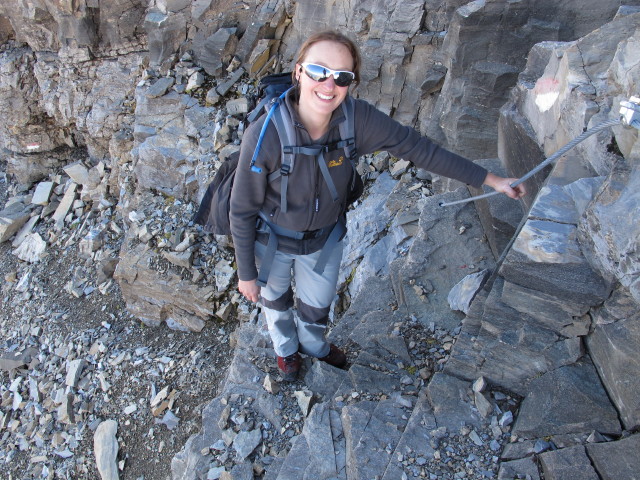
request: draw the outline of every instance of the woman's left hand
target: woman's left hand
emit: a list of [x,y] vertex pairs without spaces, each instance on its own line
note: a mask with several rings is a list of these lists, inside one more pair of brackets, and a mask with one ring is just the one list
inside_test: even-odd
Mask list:
[[513,199],[517,199],[522,197],[527,193],[524,184],[520,184],[513,188],[510,185],[519,179],[513,178],[506,178],[495,175],[489,172],[484,180],[484,184],[499,192],[503,193]]

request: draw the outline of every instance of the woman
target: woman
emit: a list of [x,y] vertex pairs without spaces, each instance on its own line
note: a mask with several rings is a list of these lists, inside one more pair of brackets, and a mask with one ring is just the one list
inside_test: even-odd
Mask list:
[[[280,180],[269,182],[267,176],[281,168],[281,147],[276,129],[273,125],[267,125],[257,161],[258,168],[251,169],[253,153],[265,120],[265,116],[250,125],[244,134],[231,202],[230,220],[239,275],[238,290],[251,302],[261,301],[276,354],[278,366],[286,380],[295,380],[301,365],[300,352],[340,368],[346,365],[346,354],[324,339],[330,305],[335,295],[342,250],[341,240],[332,250],[322,274],[313,271],[329,233],[346,209],[352,170],[349,159],[344,160],[344,151],[337,149],[326,153],[324,159],[331,177],[330,183],[313,156],[297,155],[293,169],[288,175],[287,208],[282,211]],[[350,84],[359,82],[360,56],[353,42],[339,33],[329,31],[313,35],[300,48],[293,73],[294,88],[288,93],[281,107],[289,109],[295,132],[295,145],[329,144],[340,140],[339,124],[346,119],[340,104],[347,99]],[[515,199],[525,195],[524,187],[510,188],[515,179],[498,177],[479,166],[434,144],[411,128],[401,125],[363,100],[353,100],[356,149],[359,155],[380,151],[387,151],[432,172],[478,186],[485,184]],[[274,224],[298,232],[305,232],[303,239],[280,238],[266,286],[257,285],[258,267],[265,254],[266,236],[255,231],[259,212]],[[298,320],[293,313],[292,269],[295,280]]]

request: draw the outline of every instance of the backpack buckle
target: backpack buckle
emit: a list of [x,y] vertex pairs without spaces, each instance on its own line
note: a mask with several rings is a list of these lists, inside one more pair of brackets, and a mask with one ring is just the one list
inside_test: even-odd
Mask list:
[[291,165],[287,164],[282,164],[280,170],[281,175],[284,176],[288,176],[290,173],[291,169]]

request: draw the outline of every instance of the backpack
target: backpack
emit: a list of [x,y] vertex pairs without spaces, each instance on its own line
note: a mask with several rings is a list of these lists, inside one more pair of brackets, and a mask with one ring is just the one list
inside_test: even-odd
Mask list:
[[[264,135],[270,122],[274,122],[282,147],[280,169],[270,173],[267,178],[268,183],[281,176],[281,212],[287,213],[288,176],[294,167],[295,154],[314,155],[319,163],[321,173],[335,201],[339,198],[324,161],[324,153],[343,147],[352,167],[352,179],[346,205],[350,205],[362,195],[364,188],[363,182],[356,169],[357,152],[355,148],[353,102],[352,97],[347,97],[342,105],[346,120],[340,126],[340,141],[327,145],[295,146],[288,140],[294,137],[293,125],[287,108],[279,108],[292,85],[290,72],[265,76],[259,83],[259,102],[246,119],[250,124],[266,110],[267,117],[260,133],[250,166],[253,171],[261,173],[261,168],[256,165]],[[209,185],[193,218],[193,222],[204,226],[204,231],[220,235],[231,235],[229,216],[231,192],[239,159],[239,152],[234,152],[222,165]],[[258,232],[269,234],[268,246],[261,265],[258,284],[264,287],[268,278],[270,267],[278,245],[277,236],[299,239],[305,238],[305,232],[297,232],[272,224],[261,211],[256,228]],[[332,248],[342,237],[346,231],[346,220],[342,219],[335,225],[330,234],[314,269],[317,273],[322,273]]]

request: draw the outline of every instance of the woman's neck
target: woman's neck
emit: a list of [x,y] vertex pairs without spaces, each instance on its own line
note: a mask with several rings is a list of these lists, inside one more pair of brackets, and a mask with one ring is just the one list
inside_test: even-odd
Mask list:
[[298,112],[298,114],[303,124],[310,136],[312,140],[316,141],[322,137],[327,133],[331,117],[331,115],[325,116],[320,116],[316,114],[309,114],[309,112],[305,112],[296,105]]

